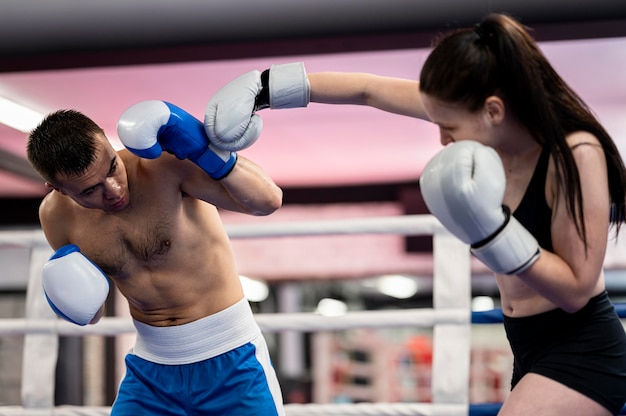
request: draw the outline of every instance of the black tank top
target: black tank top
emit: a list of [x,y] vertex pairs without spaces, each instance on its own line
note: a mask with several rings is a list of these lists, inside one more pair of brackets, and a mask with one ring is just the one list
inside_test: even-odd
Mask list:
[[512,215],[537,239],[541,247],[549,251],[553,251],[551,236],[551,220],[552,212],[546,201],[545,194],[545,186],[550,152],[544,147],[541,153],[530,182],[520,204]]

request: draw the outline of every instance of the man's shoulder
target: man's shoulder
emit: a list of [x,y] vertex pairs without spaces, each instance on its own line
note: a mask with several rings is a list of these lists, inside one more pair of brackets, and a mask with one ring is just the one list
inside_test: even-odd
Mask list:
[[131,158],[125,162],[127,172],[129,178],[129,182],[140,183],[143,188],[152,186],[162,190],[169,188],[179,191],[183,183],[190,178],[200,174],[205,175],[194,163],[186,159],[182,160],[167,152],[163,152],[158,158],[152,159]]
[[39,208],[39,216],[40,224],[45,233],[47,239],[51,246],[56,248],[68,243],[67,236],[65,231],[67,227],[67,219],[73,216],[71,212],[68,212],[71,208],[65,200],[69,198],[56,191],[52,191],[43,198]]
[[57,216],[66,215],[71,208],[71,199],[57,191],[52,190],[46,195],[44,197],[39,207],[39,215],[41,220],[54,220]]

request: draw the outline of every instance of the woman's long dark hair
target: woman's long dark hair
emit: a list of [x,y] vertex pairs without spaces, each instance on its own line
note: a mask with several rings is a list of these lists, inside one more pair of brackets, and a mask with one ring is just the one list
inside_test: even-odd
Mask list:
[[525,126],[540,145],[548,150],[555,161],[557,177],[557,192],[565,192],[567,199],[567,210],[574,220],[579,234],[587,245],[587,236],[583,214],[583,203],[579,173],[566,139],[567,134],[577,131],[586,131],[596,136],[602,146],[606,159],[612,210],[610,220],[617,236],[621,223],[626,217],[626,169],[613,140],[580,97],[569,87],[553,68],[526,29],[511,17],[501,14],[490,14],[475,27],[456,30],[440,39],[424,64],[420,77],[420,91],[444,101],[457,103],[472,111],[478,111],[483,105],[487,97],[495,95],[502,99],[516,119]]

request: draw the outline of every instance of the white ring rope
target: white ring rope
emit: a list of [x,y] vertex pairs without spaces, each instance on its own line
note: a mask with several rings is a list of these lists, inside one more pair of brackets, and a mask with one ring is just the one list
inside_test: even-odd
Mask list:
[[68,406],[57,406],[52,409],[48,408],[26,408],[19,406],[8,406],[0,407],[0,415],[3,416],[109,416],[111,412],[111,407],[85,406]]
[[[226,230],[230,238],[257,238],[287,236],[299,236],[345,234],[385,234],[408,235],[432,235],[445,229],[435,217],[428,215],[406,215],[396,217],[386,216],[367,218],[309,221],[298,221],[279,223],[270,223],[226,225]],[[49,247],[41,229],[31,230],[8,230],[0,232],[0,245],[34,247]]]
[[[496,416],[500,406],[499,402],[486,405],[470,405],[469,409],[463,405],[431,404],[405,403],[359,403],[357,404],[331,404],[327,405],[307,404],[288,404],[284,406],[287,416],[349,416],[353,415],[358,416],[456,416],[460,415],[479,416]],[[58,406],[53,409],[27,409],[17,406],[10,406],[0,407],[0,415],[7,416],[110,416],[111,407],[86,406],[67,406]],[[626,406],[621,411],[618,415],[626,415]]]
[[345,234],[385,234],[408,235],[431,235],[446,230],[434,216],[426,215],[404,215],[406,216],[364,218],[333,220],[305,221],[299,221],[280,223],[274,223],[227,225],[226,229],[230,238],[253,238],[287,236],[299,236]]
[[410,403],[359,403],[355,404],[328,404],[324,405],[308,404],[290,404],[285,406],[287,415],[290,416],[340,416],[361,415],[374,416],[426,416],[435,415],[439,416],[448,415],[456,415],[467,414],[468,410],[468,406],[464,405],[444,404]]
[[[468,410],[467,406],[461,405],[418,403],[359,403],[357,404],[288,404],[284,406],[287,416],[417,416],[455,416],[467,414]],[[26,409],[15,406],[9,407],[0,407],[0,415],[7,416],[109,416],[111,407],[63,406],[58,406],[53,409]]]
[[370,311],[350,312],[340,316],[333,317],[302,313],[282,314],[256,314],[257,322],[263,331],[272,332],[295,331],[312,332],[334,330],[342,330],[356,328],[390,328],[411,326],[416,327],[432,327],[437,324],[452,324],[467,325],[470,320],[470,312],[464,309],[450,309],[440,310],[426,308],[422,309],[393,310],[383,311]]
[[0,246],[13,246],[36,247],[42,247],[49,248],[49,245],[41,229],[35,229],[31,230],[5,230],[0,232]]
[[[470,314],[466,309],[453,309],[439,310],[424,308],[420,309],[351,312],[338,316],[324,316],[313,313],[291,313],[255,314],[255,319],[263,332],[283,332],[287,331],[302,332],[313,332],[342,330],[360,328],[432,327],[437,324],[469,324]],[[17,336],[27,334],[90,335],[112,336],[121,333],[135,333],[135,328],[131,320],[126,318],[103,317],[97,325],[77,326],[61,319],[0,319],[0,336]]]

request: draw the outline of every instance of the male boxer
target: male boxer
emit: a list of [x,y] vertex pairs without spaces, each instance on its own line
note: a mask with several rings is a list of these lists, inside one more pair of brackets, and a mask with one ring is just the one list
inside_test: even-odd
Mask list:
[[126,357],[127,370],[112,410],[112,415],[177,415],[190,414],[235,415],[248,414],[283,415],[281,393],[265,342],[244,296],[227,236],[218,213],[219,208],[255,215],[269,215],[282,204],[282,191],[257,165],[233,152],[216,149],[206,136],[201,122],[174,105],[160,101],[145,101],[132,106],[119,119],[118,128],[119,137],[128,148],[115,152],[99,125],[78,111],[63,110],[52,113],[29,135],[27,157],[52,190],[44,199],[40,208],[40,221],[48,242],[56,251],[43,270],[43,286],[48,301],[60,317],[80,325],[97,322],[109,290],[109,279],[127,299],[137,334],[136,345]]

